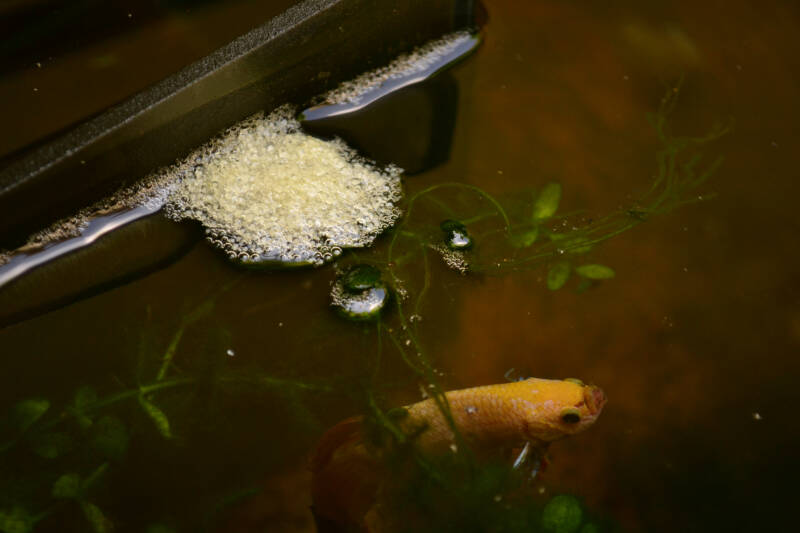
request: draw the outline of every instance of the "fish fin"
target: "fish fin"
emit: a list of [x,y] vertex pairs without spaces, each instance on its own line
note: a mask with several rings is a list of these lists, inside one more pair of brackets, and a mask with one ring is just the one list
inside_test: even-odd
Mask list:
[[383,478],[377,459],[370,452],[363,441],[364,433],[362,417],[354,417],[342,421],[324,434],[310,463],[312,477],[311,492],[314,514],[319,524],[324,520],[336,524],[344,531],[361,531],[364,516],[374,504],[376,495]]
[[310,470],[314,473],[318,473],[327,466],[336,450],[347,444],[356,442],[362,438],[363,420],[361,416],[354,416],[340,422],[326,432],[321,439],[310,462]]

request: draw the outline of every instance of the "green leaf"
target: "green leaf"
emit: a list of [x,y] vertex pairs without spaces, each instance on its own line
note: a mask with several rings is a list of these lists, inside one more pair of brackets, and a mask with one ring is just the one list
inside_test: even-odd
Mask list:
[[576,273],[582,277],[595,280],[610,279],[615,276],[614,270],[606,266],[598,264],[589,264],[587,265],[582,265],[575,268]]
[[109,519],[106,517],[98,506],[89,502],[82,502],[81,505],[84,515],[92,527],[92,530],[96,533],[109,533],[113,530],[113,526]]
[[57,499],[82,500],[84,496],[84,492],[80,476],[77,474],[72,473],[70,474],[64,474],[56,480],[52,488],[52,496]]
[[344,275],[342,279],[343,288],[352,293],[359,293],[375,286],[381,282],[381,271],[376,267],[369,265],[356,265],[348,270]]
[[557,210],[559,205],[561,194],[561,185],[557,183],[549,183],[542,189],[534,203],[532,216],[535,221],[543,220],[552,216]]
[[29,514],[25,509],[17,506],[10,509],[0,509],[0,532],[7,533],[29,533],[32,531],[36,521],[34,517]]
[[574,533],[578,531],[582,520],[582,510],[579,502],[575,497],[567,495],[557,495],[548,502],[543,511],[541,521],[542,527],[545,531],[555,533]]
[[95,423],[91,444],[94,449],[109,459],[118,460],[122,459],[127,451],[129,440],[129,435],[125,424],[117,418],[112,416],[104,416]]
[[46,413],[50,407],[50,403],[47,399],[33,398],[24,400],[15,405],[12,417],[18,429],[22,432],[26,431],[30,427]]
[[67,433],[59,432],[53,433],[46,433],[42,435],[38,435],[31,443],[33,451],[41,457],[48,459],[54,459],[70,451],[73,447],[73,442],[71,438]]
[[595,524],[591,523],[587,523],[580,529],[580,533],[600,533],[600,528]]
[[547,275],[547,288],[553,291],[560,289],[569,279],[571,272],[571,264],[567,261],[561,261],[551,266]]
[[172,435],[169,421],[165,413],[142,394],[140,392],[139,397],[139,403],[154,423],[160,434],[166,439],[171,439]]
[[539,233],[539,226],[534,226],[533,228],[525,232],[513,235],[510,239],[512,245],[520,248],[527,247],[531,245],[535,242],[538,237]]

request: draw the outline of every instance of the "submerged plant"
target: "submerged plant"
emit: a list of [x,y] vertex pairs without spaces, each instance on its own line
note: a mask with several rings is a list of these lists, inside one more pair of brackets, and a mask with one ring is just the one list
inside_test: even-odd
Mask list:
[[[78,386],[69,402],[59,405],[45,398],[29,398],[18,402],[7,416],[0,433],[0,459],[11,465],[15,457],[37,456],[37,461],[26,460],[18,464],[30,465],[14,476],[7,475],[0,479],[0,533],[26,533],[35,531],[42,521],[60,522],[71,506],[80,509],[87,529],[97,533],[113,531],[113,519],[103,507],[103,490],[98,489],[128,457],[132,437],[151,433],[162,446],[175,446],[181,439],[168,406],[184,404],[187,399],[199,399],[216,390],[244,394],[252,390],[268,392],[284,399],[288,408],[300,418],[305,416],[300,395],[326,393],[334,390],[330,384],[308,382],[253,372],[245,373],[216,368],[211,374],[189,374],[177,368],[175,361],[181,341],[188,330],[210,315],[217,299],[233,284],[227,284],[182,317],[165,348],[156,354],[141,349],[138,360],[138,373],[149,376],[147,381],[103,395],[89,385]],[[172,530],[154,523],[148,530],[168,532]],[[167,398],[166,393],[181,393]]]
[[[455,526],[449,517],[464,517],[463,530],[534,531],[569,533],[600,531],[598,523],[587,521],[582,507],[573,496],[558,496],[544,506],[520,480],[520,472],[511,467],[511,462],[489,465],[477,463],[452,416],[451,409],[432,359],[418,340],[422,303],[434,283],[430,257],[440,255],[447,265],[463,273],[498,274],[546,267],[545,284],[551,292],[564,288],[572,278],[578,278],[578,292],[616,276],[612,267],[592,261],[588,255],[604,242],[683,205],[710,198],[696,191],[720,167],[721,157],[701,166],[703,148],[728,130],[720,125],[701,137],[678,137],[670,133],[668,118],[675,105],[678,91],[670,91],[663,99],[657,112],[648,117],[663,147],[656,155],[657,172],[648,190],[627,206],[600,217],[589,217],[579,213],[558,214],[563,191],[559,183],[547,183],[521,202],[519,193],[506,202],[473,185],[452,182],[435,184],[410,196],[405,202],[404,217],[389,233],[385,259],[374,258],[374,266],[384,269],[395,298],[393,320],[376,322],[376,351],[371,381],[365,385],[366,411],[364,420],[377,442],[393,442],[392,449],[411,456],[417,468],[416,474],[404,476],[390,499],[406,510],[410,504],[419,519],[408,530],[438,531]],[[403,429],[402,413],[381,405],[376,396],[378,372],[386,339],[420,382],[422,393],[433,399],[456,438],[454,452],[445,462],[432,460],[413,448],[416,435]],[[437,227],[429,221],[445,219]],[[365,257],[352,255],[361,263]],[[387,460],[399,460],[391,454]],[[407,464],[407,458],[397,464]]]
[[[432,262],[440,258],[463,274],[501,274],[544,267],[546,288],[556,292],[578,277],[578,291],[616,276],[612,267],[594,262],[589,254],[602,243],[682,205],[708,198],[695,192],[719,166],[720,159],[702,167],[700,149],[727,131],[720,127],[701,137],[675,137],[670,133],[667,119],[677,96],[671,91],[650,119],[663,146],[657,155],[657,173],[648,191],[626,207],[590,220],[579,213],[558,214],[564,190],[559,183],[546,183],[536,191],[502,200],[473,185],[452,182],[435,184],[405,199],[405,216],[385,235],[386,248],[343,255],[338,264],[343,271],[332,290],[341,314],[362,322],[342,326],[343,332],[372,345],[360,375],[342,385],[335,376],[322,382],[303,381],[290,376],[230,370],[224,348],[189,361],[180,358],[184,337],[190,330],[212,345],[225,335],[224,328],[205,324],[225,286],[181,317],[167,342],[142,342],[132,376],[117,378],[113,389],[83,384],[68,398],[29,397],[10,409],[0,432],[0,456],[12,467],[0,482],[0,533],[28,533],[42,522],[77,514],[86,530],[109,532],[116,516],[104,497],[115,473],[124,470],[126,459],[141,446],[174,450],[185,442],[188,429],[182,413],[199,412],[201,421],[209,417],[215,399],[254,392],[272,395],[294,418],[305,420],[318,436],[320,429],[305,405],[310,394],[337,394],[361,401],[365,430],[375,442],[387,443],[386,466],[398,472],[397,483],[386,484],[384,501],[399,513],[408,512],[407,530],[438,531],[459,527],[465,531],[538,531],[560,533],[591,533],[603,529],[576,498],[564,494],[545,502],[529,481],[538,470],[537,458],[513,460],[514,456],[478,460],[456,423],[435,363],[420,339],[423,303],[435,282]],[[394,407],[387,401],[380,371],[391,353],[400,358],[409,372],[410,379],[434,405],[453,434],[454,453],[434,458],[420,452],[414,445],[418,433],[403,422],[409,411]],[[220,500],[231,501],[252,494],[252,487],[237,487],[233,497],[228,494]],[[154,521],[148,531],[170,531],[163,524]]]

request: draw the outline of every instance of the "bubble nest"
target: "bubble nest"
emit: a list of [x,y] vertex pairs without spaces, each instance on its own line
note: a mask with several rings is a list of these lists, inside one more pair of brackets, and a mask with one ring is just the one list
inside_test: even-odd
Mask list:
[[166,207],[166,214],[176,220],[188,218],[198,220],[205,226],[209,241],[221,248],[232,260],[249,265],[275,264],[322,264],[340,255],[342,249],[367,246],[383,231],[395,223],[401,212],[396,204],[401,198],[400,169],[392,165],[382,170],[361,158],[341,141],[325,141],[303,133],[290,108],[286,105],[268,116],[257,115],[235,126],[190,157],[193,162],[191,169],[184,169],[170,195]]

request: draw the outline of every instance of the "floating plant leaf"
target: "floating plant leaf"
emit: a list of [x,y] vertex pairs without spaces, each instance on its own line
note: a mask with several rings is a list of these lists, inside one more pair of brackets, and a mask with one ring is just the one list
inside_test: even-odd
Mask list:
[[557,183],[549,183],[542,188],[534,203],[532,215],[533,219],[537,221],[546,219],[552,216],[557,210],[559,205],[561,194],[561,185]]
[[98,506],[90,502],[81,502],[81,507],[85,517],[92,527],[92,530],[96,533],[108,533],[112,531],[113,527],[111,522],[104,514]]
[[53,485],[52,490],[52,496],[57,499],[76,500],[81,500],[84,496],[84,492],[81,477],[77,474],[71,473],[60,476]]
[[547,275],[547,288],[553,291],[560,289],[569,279],[571,272],[571,264],[567,261],[560,261],[551,266]]
[[154,423],[160,434],[166,439],[171,439],[172,437],[169,420],[164,412],[157,406],[147,399],[144,395],[140,393],[138,398],[141,406]]
[[17,506],[10,509],[0,509],[0,532],[7,533],[28,533],[32,531],[36,521],[34,517],[29,514],[24,508]]
[[582,519],[582,512],[581,505],[575,497],[567,495],[557,495],[548,502],[542,513],[541,523],[544,530],[550,533],[573,533],[579,530]]
[[15,405],[13,412],[13,419],[17,427],[21,432],[25,431],[44,415],[48,410],[50,406],[50,402],[46,399],[34,398],[30,398],[22,401]]
[[34,452],[41,457],[48,459],[54,459],[71,450],[73,446],[73,442],[69,435],[63,432],[54,432],[37,435],[31,444]]
[[122,459],[126,452],[128,447],[129,437],[128,432],[123,422],[117,418],[112,416],[104,416],[98,420],[94,427],[93,437],[91,443],[93,448],[109,459],[118,460]]
[[582,277],[594,280],[612,279],[615,275],[614,270],[606,266],[598,264],[589,264],[587,265],[582,265],[575,268],[575,272]]

